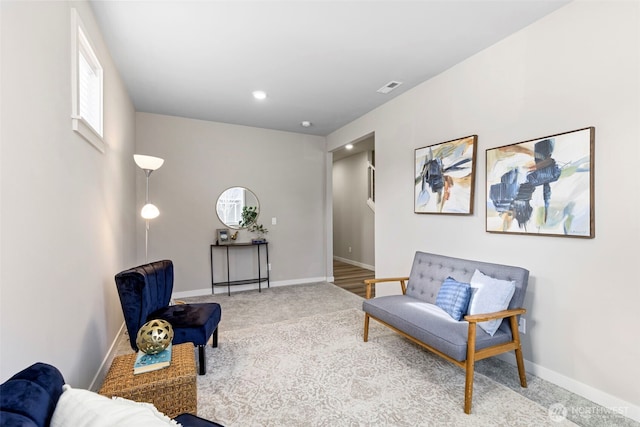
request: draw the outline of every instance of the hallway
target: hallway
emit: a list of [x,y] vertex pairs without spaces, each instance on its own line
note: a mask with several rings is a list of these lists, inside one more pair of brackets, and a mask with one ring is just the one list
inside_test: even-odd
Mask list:
[[366,290],[365,286],[363,282],[366,279],[375,278],[375,273],[374,271],[362,268],[346,263],[334,259],[333,263],[334,273],[334,284],[346,290],[364,298]]

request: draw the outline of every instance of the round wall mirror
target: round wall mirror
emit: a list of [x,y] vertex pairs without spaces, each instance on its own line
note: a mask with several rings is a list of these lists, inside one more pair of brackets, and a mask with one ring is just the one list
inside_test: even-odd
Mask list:
[[232,229],[243,229],[247,228],[257,221],[260,209],[258,200],[255,194],[249,189],[242,187],[232,187],[225,190],[218,198],[216,206],[216,212],[220,221],[228,227]]

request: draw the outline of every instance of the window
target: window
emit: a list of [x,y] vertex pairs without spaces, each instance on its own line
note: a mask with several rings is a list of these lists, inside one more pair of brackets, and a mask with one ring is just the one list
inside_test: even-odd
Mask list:
[[72,41],[72,129],[80,134],[100,151],[104,153],[103,130],[103,69],[99,61],[92,44],[89,39],[84,26],[76,10],[71,8]]

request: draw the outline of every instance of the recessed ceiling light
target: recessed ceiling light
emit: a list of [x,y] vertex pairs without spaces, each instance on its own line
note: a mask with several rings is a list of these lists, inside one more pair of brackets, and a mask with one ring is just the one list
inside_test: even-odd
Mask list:
[[354,147],[353,144],[348,144],[344,147],[348,150],[354,149],[352,148]]
[[302,121],[301,124],[301,126],[307,128],[311,126],[311,122],[309,121]]
[[266,99],[267,95],[266,92],[258,90],[252,92],[253,97],[258,100],[262,100]]

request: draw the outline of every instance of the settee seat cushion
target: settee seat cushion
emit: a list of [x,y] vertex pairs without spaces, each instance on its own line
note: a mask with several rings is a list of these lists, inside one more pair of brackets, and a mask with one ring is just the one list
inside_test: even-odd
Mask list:
[[[378,297],[363,301],[363,310],[372,316],[400,330],[418,340],[458,361],[466,360],[467,350],[468,322],[455,320],[441,308],[436,305],[405,295],[393,295]],[[512,339],[509,329],[501,327],[492,337],[480,328],[476,328],[476,350],[507,342]]]

